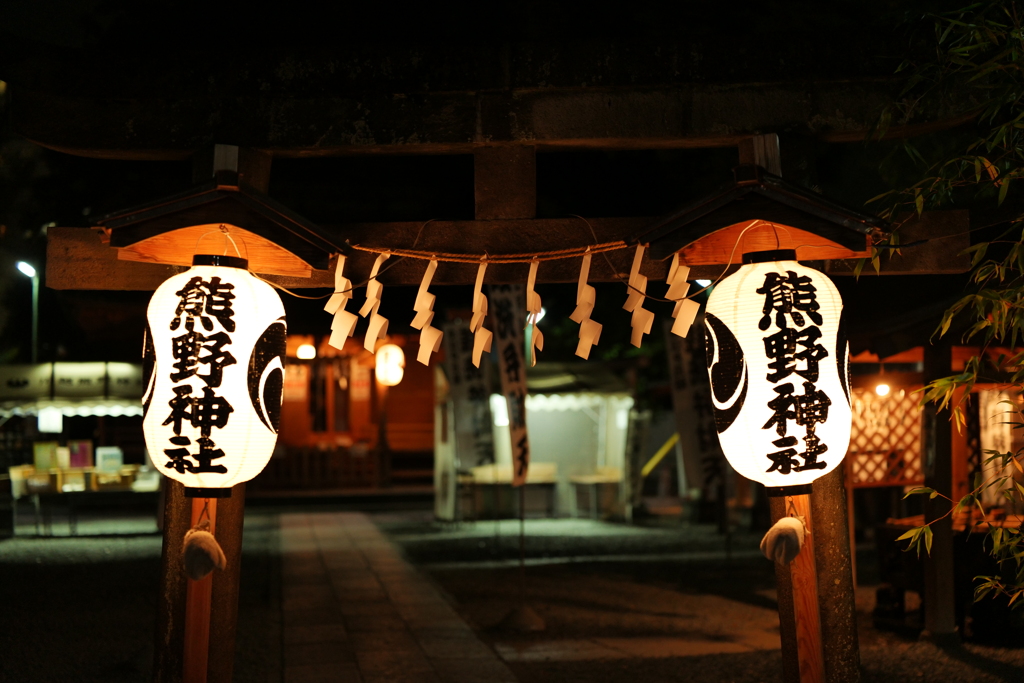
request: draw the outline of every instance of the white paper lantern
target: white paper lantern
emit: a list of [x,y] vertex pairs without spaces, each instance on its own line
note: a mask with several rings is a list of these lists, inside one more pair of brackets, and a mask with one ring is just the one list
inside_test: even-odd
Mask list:
[[[196,255],[191,270],[168,279],[156,290],[149,305],[146,350],[147,387],[143,399],[145,441],[155,468],[192,489],[226,489],[255,477],[265,466],[274,450],[280,420],[287,329],[282,301],[272,287],[247,272],[247,261],[237,257]],[[215,495],[209,491],[190,493]]]
[[742,268],[716,285],[709,298],[705,323],[706,348],[716,426],[724,453],[736,472],[769,487],[804,486],[836,468],[845,456],[849,442],[851,423],[847,341],[841,320],[842,302],[836,287],[822,273],[798,264],[793,250],[747,253]]
[[396,386],[401,382],[404,376],[405,358],[403,350],[395,344],[384,344],[375,353],[375,375],[378,382],[385,386]]

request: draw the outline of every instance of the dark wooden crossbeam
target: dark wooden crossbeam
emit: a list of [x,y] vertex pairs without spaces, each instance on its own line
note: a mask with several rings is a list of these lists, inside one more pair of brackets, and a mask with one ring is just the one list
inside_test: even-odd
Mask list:
[[[468,154],[485,145],[530,145],[541,151],[560,149],[660,149],[734,146],[760,131],[784,130],[830,141],[861,141],[879,112],[896,94],[890,81],[867,80],[859,82],[747,83],[724,85],[685,84],[644,87],[601,87],[424,93],[401,95],[373,93],[278,99],[266,94],[183,98],[170,103],[164,98],[105,98],[12,88],[12,118],[17,132],[44,147],[72,154],[109,159],[187,159],[218,134],[211,121],[229,121],[231,142],[285,158],[361,154]],[[892,134],[911,135],[960,123],[956,117],[893,130]]]

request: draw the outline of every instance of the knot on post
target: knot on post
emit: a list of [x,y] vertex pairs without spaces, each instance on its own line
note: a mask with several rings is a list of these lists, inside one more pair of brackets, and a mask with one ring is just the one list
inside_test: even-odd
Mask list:
[[773,525],[765,535],[760,545],[760,550],[766,558],[782,564],[788,564],[794,560],[799,553],[804,543],[807,533],[805,523],[802,517],[787,516],[781,519]]
[[183,552],[183,562],[187,576],[194,581],[199,581],[211,573],[214,568],[222,570],[226,568],[226,556],[213,534],[209,532],[210,523],[207,518],[188,531],[184,537]]

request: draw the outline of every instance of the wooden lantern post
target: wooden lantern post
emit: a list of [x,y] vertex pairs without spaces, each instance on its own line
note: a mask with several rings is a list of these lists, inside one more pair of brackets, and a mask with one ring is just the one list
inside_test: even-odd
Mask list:
[[[677,252],[688,266],[717,265],[725,270],[738,262],[743,252],[794,250],[799,261],[818,261],[816,269],[828,271],[827,263],[835,259],[863,258],[870,255],[870,239],[884,228],[878,219],[843,207],[796,185],[782,181],[778,136],[765,135],[748,138],[739,144],[740,165],[735,171],[735,183],[714,195],[685,206],[634,237],[641,243],[650,243],[651,258],[665,258]],[[789,683],[851,683],[859,679],[859,647],[857,639],[846,496],[843,484],[843,468],[839,466],[810,485],[769,489],[772,523],[790,515],[804,518],[810,534],[798,556],[789,565],[776,565],[784,679]]]

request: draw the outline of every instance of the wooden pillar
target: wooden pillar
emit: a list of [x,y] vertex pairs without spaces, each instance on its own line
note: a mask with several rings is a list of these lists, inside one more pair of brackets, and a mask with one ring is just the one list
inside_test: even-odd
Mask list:
[[193,157],[193,182],[197,184],[215,178],[222,178],[227,182],[240,182],[264,194],[268,193],[272,158],[271,154],[259,150],[231,145],[214,144],[197,151]]
[[[933,538],[931,553],[925,557],[924,631],[922,637],[943,640],[955,638],[955,618],[954,567],[952,540],[952,519],[947,517],[932,524]],[[952,496],[952,426],[949,409],[938,411],[934,403],[928,403],[924,410],[924,465],[925,485],[945,496]],[[926,383],[951,374],[951,347],[946,343],[924,346],[924,379]],[[948,502],[941,497],[925,500],[925,517],[928,522],[939,519],[948,509]]]
[[773,524],[786,516],[795,515],[804,517],[808,529],[811,533],[797,557],[789,565],[775,564],[777,581],[783,668],[783,680],[787,683],[824,683],[825,677],[822,625],[819,604],[817,574],[815,565],[816,555],[813,542],[816,531],[809,494],[788,496],[772,496],[769,501]]
[[[209,574],[199,580],[186,579],[186,597],[183,672],[184,683],[207,683],[207,672],[210,644],[211,601],[214,575]],[[191,526],[196,527],[204,518],[209,520],[209,531],[216,536],[217,520],[217,498],[192,498],[190,508]]]
[[[783,650],[784,680],[789,681],[820,680],[807,677],[806,665],[802,667],[796,658],[796,631],[801,628],[799,616],[793,611],[793,600],[802,605],[807,602],[793,592],[800,584],[796,572],[810,568],[815,572],[814,582],[821,641],[824,645],[822,656],[822,680],[832,683],[853,683],[859,680],[859,643],[856,626],[855,599],[848,514],[849,510],[843,476],[843,467],[839,467],[815,481],[809,496],[793,496],[794,501],[807,498],[808,518],[814,520],[812,532],[804,549],[812,549],[813,563],[799,564],[800,556],[789,566],[776,565]],[[777,134],[750,137],[739,144],[740,163],[756,163],[777,176],[782,174],[779,141]],[[786,514],[783,498],[773,497],[770,501],[773,524]]]
[[770,173],[781,176],[782,175],[779,139],[776,133],[754,136],[739,141],[739,160],[741,164],[757,164]]
[[158,599],[157,628],[153,676],[154,683],[181,683],[183,678],[184,633],[187,580],[182,562],[182,546],[184,537],[191,525],[191,503],[184,495],[184,486],[175,480],[167,479],[163,482],[166,491],[163,529],[164,533],[160,577],[160,593]]
[[233,487],[231,497],[219,499],[217,506],[217,527],[215,536],[225,555],[227,564],[223,571],[214,570],[211,603],[208,667],[208,683],[232,683],[235,657],[235,645],[242,552],[243,527],[246,485],[242,483]]
[[853,683],[859,680],[859,642],[857,628],[853,572],[854,568],[849,539],[847,494],[843,467],[838,467],[813,483],[813,492],[810,497],[814,527],[812,538],[814,548],[821,627],[825,644],[824,654],[825,682],[830,683]]
[[499,146],[495,147],[478,147],[474,151],[475,216],[477,220],[536,218],[536,149],[531,146]]
[[[169,479],[165,483],[164,532],[153,678],[154,683],[194,683],[197,675],[208,683],[231,683],[233,672],[240,567],[245,484],[233,487],[231,497],[213,500],[216,519],[213,532],[226,556],[226,570],[216,570],[202,582],[191,582],[185,575],[182,550],[185,534],[193,524],[195,499],[185,497],[183,484]],[[209,581],[205,600],[210,607],[206,641],[206,665],[199,671],[185,672],[186,635],[199,636],[187,623],[190,582],[194,587]],[[193,614],[202,597],[193,591]],[[190,648],[202,647],[204,640],[200,637],[189,644]]]

